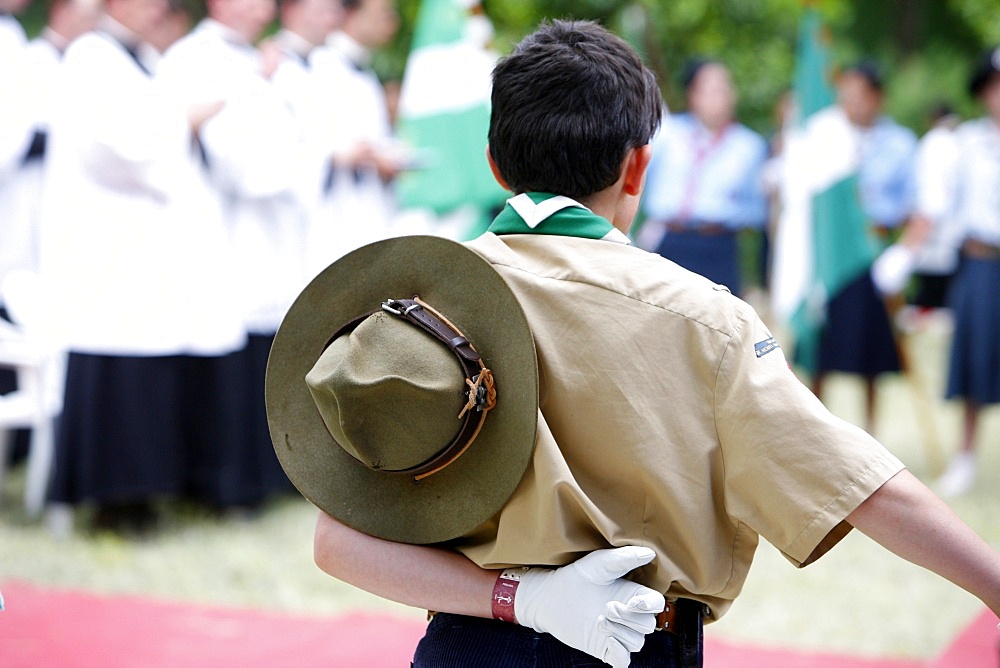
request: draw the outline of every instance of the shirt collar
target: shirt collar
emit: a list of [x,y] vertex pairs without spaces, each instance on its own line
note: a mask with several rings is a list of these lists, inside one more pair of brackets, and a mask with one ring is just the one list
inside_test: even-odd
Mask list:
[[143,40],[140,35],[109,16],[105,15],[100,20],[98,26],[98,30],[103,31],[129,49],[134,51],[138,49]]
[[40,37],[51,45],[59,54],[63,54],[69,45],[69,40],[51,28],[47,26],[40,32]]
[[305,60],[316,46],[310,42],[299,34],[286,29],[281,29],[275,36],[275,40],[282,50],[289,54],[300,58]]
[[489,231],[499,234],[551,234],[603,240],[627,245],[631,245],[631,240],[604,218],[593,213],[590,209],[574,199],[565,196],[542,193],[522,193],[507,200],[507,205],[489,227]]
[[359,68],[366,68],[370,66],[372,56],[370,51],[364,46],[342,31],[336,31],[329,36],[326,42],[331,48],[345,57],[353,64]]
[[201,23],[201,29],[208,32],[216,35],[229,44],[245,49],[255,49],[254,45],[246,40],[244,36],[236,30],[216,20],[209,17],[204,19]]

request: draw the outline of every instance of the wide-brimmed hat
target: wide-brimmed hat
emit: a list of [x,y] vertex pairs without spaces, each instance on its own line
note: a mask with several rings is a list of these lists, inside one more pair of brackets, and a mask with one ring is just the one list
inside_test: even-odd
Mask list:
[[534,446],[538,401],[537,361],[530,329],[518,301],[501,276],[482,257],[461,244],[438,237],[412,236],[386,240],[360,248],[327,267],[302,291],[285,316],[271,348],[266,377],[266,403],[271,437],[280,463],[297,489],[320,509],[363,533],[395,541],[422,544],[449,540],[466,534],[494,516],[513,493],[528,466]]

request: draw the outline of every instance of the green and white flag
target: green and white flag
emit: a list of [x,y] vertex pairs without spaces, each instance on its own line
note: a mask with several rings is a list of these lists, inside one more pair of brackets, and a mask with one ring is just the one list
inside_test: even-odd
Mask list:
[[488,20],[482,13],[472,11],[479,6],[476,0],[424,0],[421,4],[400,94],[398,136],[413,150],[416,157],[415,169],[402,174],[396,185],[401,209],[427,209],[440,216],[463,207],[472,207],[480,213],[483,229],[489,221],[490,210],[499,208],[510,195],[495,182],[485,156],[490,109],[491,73],[498,56],[486,47]]
[[869,269],[878,252],[878,246],[870,236],[866,218],[861,207],[857,182],[858,156],[858,136],[841,109],[834,104],[829,51],[818,13],[808,8],[801,21],[793,90],[795,109],[792,123],[785,129],[786,139],[781,171],[782,208],[776,235],[771,290],[773,310],[776,316],[788,325],[795,342],[797,360],[810,373],[815,371],[819,335],[824,324],[828,299]]

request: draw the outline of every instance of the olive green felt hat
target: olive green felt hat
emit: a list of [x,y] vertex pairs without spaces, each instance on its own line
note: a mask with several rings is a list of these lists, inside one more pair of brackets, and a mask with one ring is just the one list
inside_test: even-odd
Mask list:
[[395,541],[418,544],[441,542],[466,534],[494,516],[514,492],[529,463],[534,446],[538,401],[537,364],[532,336],[520,304],[501,276],[482,257],[461,244],[438,237],[412,236],[386,240],[360,248],[327,267],[302,291],[287,313],[271,347],[266,379],[266,403],[271,437],[280,463],[298,490],[320,509],[363,533]]

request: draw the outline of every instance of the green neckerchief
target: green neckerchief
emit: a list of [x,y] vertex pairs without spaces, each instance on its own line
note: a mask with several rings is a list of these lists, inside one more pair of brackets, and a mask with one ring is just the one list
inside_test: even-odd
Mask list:
[[509,234],[542,234],[606,240],[627,244],[631,243],[628,237],[612,226],[610,222],[571,198],[544,193],[531,192],[518,195],[508,200],[505,207],[489,227],[488,231],[498,235]]

